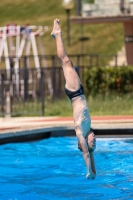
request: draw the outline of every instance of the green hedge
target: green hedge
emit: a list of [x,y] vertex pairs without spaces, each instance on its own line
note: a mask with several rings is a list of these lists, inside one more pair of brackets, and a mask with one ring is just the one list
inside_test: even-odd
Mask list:
[[88,68],[86,75],[86,81],[87,93],[93,95],[99,94],[103,94],[105,95],[113,92],[114,93],[122,94],[133,93],[133,66],[127,66],[129,67],[123,66],[119,67],[96,67]]
[[83,0],[82,4],[83,3],[94,3],[94,0]]

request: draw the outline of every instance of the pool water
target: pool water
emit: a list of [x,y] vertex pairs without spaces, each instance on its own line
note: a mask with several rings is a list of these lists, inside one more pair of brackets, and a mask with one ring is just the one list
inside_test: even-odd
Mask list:
[[77,141],[76,137],[59,137],[55,138],[51,138],[38,141],[22,143],[6,144],[0,146],[0,153],[1,157],[0,166],[0,200],[52,200],[57,199],[65,200],[69,199],[76,200],[129,200],[133,199],[133,140],[125,139],[97,139],[97,148],[95,152],[95,160],[97,172],[97,176],[95,180],[89,180],[85,178],[86,173],[86,169],[82,154],[77,148]]

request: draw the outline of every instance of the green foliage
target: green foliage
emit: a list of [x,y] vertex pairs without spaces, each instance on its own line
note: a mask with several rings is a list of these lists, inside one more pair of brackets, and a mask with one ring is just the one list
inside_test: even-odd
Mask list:
[[127,67],[124,66],[120,67],[93,67],[88,69],[86,76],[86,81],[87,93],[92,95],[94,96],[98,94],[107,95],[110,93],[121,94],[125,94],[129,93],[129,94],[133,93],[133,67]]
[[83,0],[83,3],[94,3],[94,0]]

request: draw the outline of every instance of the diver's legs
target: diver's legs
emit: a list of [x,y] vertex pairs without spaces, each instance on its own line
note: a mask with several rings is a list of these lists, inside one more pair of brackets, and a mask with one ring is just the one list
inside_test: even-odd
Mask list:
[[59,58],[61,61],[62,65],[65,78],[66,82],[66,88],[70,90],[74,90],[72,91],[79,89],[80,85],[80,80],[77,73],[74,68],[72,63],[66,53],[65,50],[62,38],[61,27],[60,29],[59,20],[57,19],[55,19],[54,22],[53,30],[51,34],[56,40],[57,54]]

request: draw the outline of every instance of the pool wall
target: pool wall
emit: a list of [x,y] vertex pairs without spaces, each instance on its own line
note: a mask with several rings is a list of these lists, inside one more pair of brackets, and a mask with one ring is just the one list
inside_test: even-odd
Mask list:
[[[23,142],[27,141],[38,140],[51,137],[58,137],[69,136],[73,136],[77,135],[75,133],[74,127],[67,125],[69,126],[63,126],[55,127],[53,126],[45,128],[37,128],[30,130],[21,130],[4,132],[0,134],[0,144],[10,143],[15,142]],[[120,137],[118,138],[128,137],[132,138],[133,136],[133,128],[125,127],[127,128],[122,128],[114,127],[111,128],[107,126],[106,128],[98,127],[100,128],[94,128],[92,127],[97,138],[101,137],[102,138],[107,137],[111,138]]]

